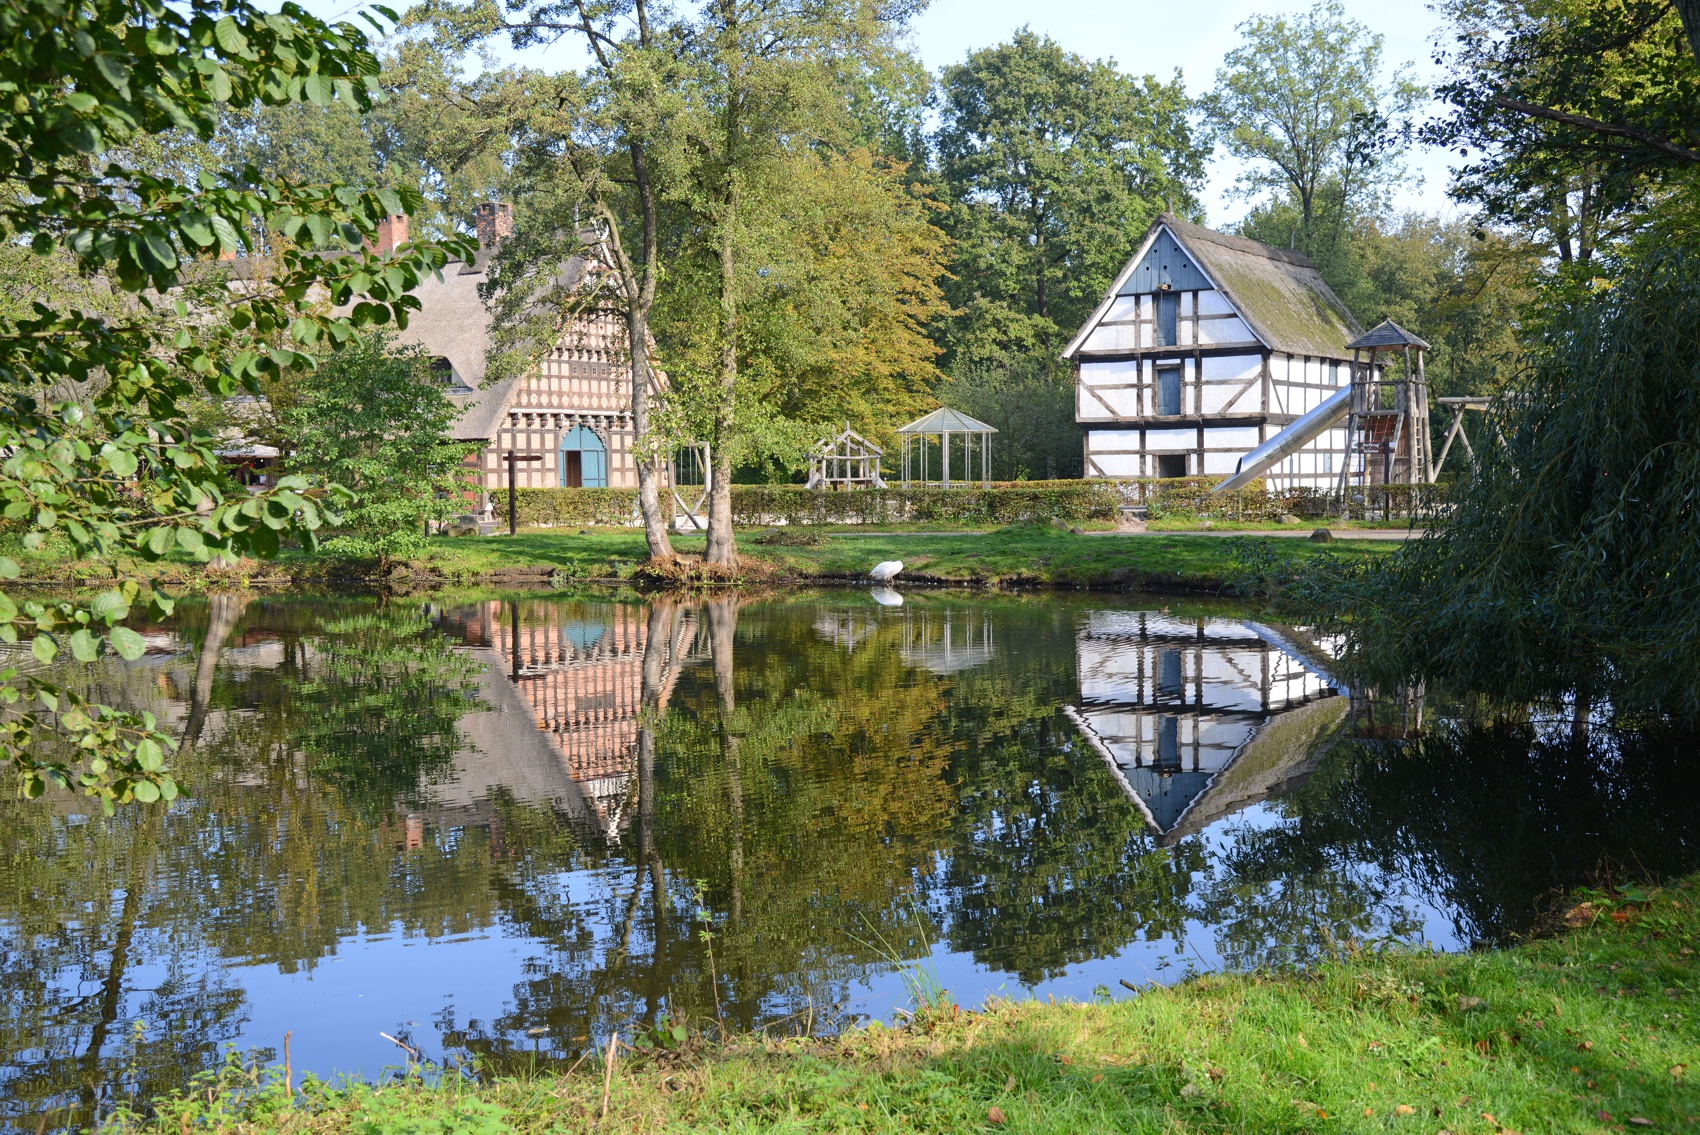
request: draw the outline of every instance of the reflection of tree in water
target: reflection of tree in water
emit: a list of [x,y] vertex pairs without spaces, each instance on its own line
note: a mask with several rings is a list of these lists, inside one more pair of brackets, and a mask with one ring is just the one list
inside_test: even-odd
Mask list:
[[[181,628],[198,651],[132,665],[110,664],[79,673],[109,703],[151,709],[183,741],[176,767],[193,794],[169,809],[132,807],[109,819],[83,814],[75,802],[0,802],[0,825],[19,868],[0,872],[0,1049],[8,1064],[0,1079],[7,1123],[27,1115],[24,1126],[87,1126],[120,1090],[142,1099],[176,1088],[218,1057],[221,1044],[239,1035],[248,1015],[244,994],[229,972],[232,964],[269,963],[288,973],[315,964],[363,926],[392,926],[420,934],[462,933],[497,918],[487,849],[477,841],[435,841],[396,863],[406,839],[385,803],[366,793],[355,799],[310,771],[315,756],[296,747],[320,709],[312,697],[315,666],[333,671],[326,679],[388,738],[365,745],[382,781],[386,753],[401,754],[395,764],[421,767],[411,756],[453,744],[442,736],[443,715],[410,716],[400,706],[457,686],[458,669],[436,667],[417,606],[372,614],[371,603],[353,604],[363,620],[327,647],[298,607],[219,598],[185,605]],[[227,665],[211,680],[221,650]]]
[[963,785],[952,845],[938,880],[941,901],[949,908],[948,942],[987,966],[1011,972],[1030,984],[1055,975],[1070,964],[1111,954],[1132,940],[1182,937],[1192,874],[1203,866],[1199,843],[1191,840],[1172,850],[1159,849],[1147,831],[1143,815],[1129,803],[1093,753],[1071,733],[1067,720],[1054,713],[1028,722],[1005,740],[961,755],[955,771]]
[[[1513,723],[1483,727],[1442,719],[1423,737],[1400,747],[1356,742],[1338,745],[1318,775],[1279,804],[1287,822],[1265,831],[1243,833],[1216,867],[1205,915],[1234,929],[1231,940],[1249,951],[1258,940],[1278,942],[1304,921],[1298,914],[1311,902],[1339,937],[1342,929],[1399,934],[1398,909],[1375,874],[1401,878],[1436,907],[1453,912],[1454,929],[1463,940],[1503,941],[1528,929],[1561,889],[1592,881],[1602,871],[1661,877],[1691,870],[1700,859],[1700,772],[1689,758],[1696,738],[1689,732],[1660,728],[1570,736]],[[1377,908],[1391,912],[1377,932],[1368,923]],[[1291,941],[1296,956],[1315,943]]]
[[1410,940],[1422,929],[1420,918],[1397,886],[1356,864],[1341,848],[1318,843],[1313,827],[1303,820],[1270,832],[1237,821],[1223,851],[1213,857],[1196,896],[1196,919],[1211,929],[1218,954],[1229,968],[1242,969],[1302,965],[1332,956],[1346,943],[1374,939]]
[[292,677],[291,696],[315,708],[301,717],[291,735],[292,744],[308,755],[311,772],[384,810],[418,789],[422,781],[441,773],[461,746],[460,718],[476,707],[478,662],[443,639],[420,608],[380,608],[324,621],[317,630],[311,661]]

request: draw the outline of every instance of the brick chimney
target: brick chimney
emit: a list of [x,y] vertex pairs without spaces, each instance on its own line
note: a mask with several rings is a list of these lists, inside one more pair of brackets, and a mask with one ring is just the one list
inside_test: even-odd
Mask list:
[[475,206],[474,217],[477,235],[482,250],[493,250],[502,238],[512,235],[513,231],[512,205],[505,202],[484,202]]
[[381,218],[378,223],[376,249],[379,255],[389,255],[398,246],[409,241],[409,217],[403,213]]

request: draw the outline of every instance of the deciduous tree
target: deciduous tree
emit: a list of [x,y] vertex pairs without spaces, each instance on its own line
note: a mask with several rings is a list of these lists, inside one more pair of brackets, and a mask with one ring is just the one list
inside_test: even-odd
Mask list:
[[1196,188],[1202,183],[1206,148],[1195,139],[1187,118],[1191,108],[1178,75],[1169,82],[1126,75],[1111,62],[1088,61],[1025,29],[1003,44],[970,53],[965,62],[943,69],[941,125],[935,140],[943,183],[951,205],[946,227],[957,245],[949,296],[956,313],[942,335],[952,363],[996,364],[1013,353],[1053,354],[1090,312],[1151,221],[1166,208],[1197,216]]
[[1237,26],[1243,42],[1226,56],[1212,92],[1201,101],[1215,138],[1232,154],[1249,164],[1240,179],[1240,190],[1250,197],[1272,189],[1277,195],[1292,194],[1305,230],[1326,219],[1337,226],[1375,200],[1399,168],[1397,143],[1422,92],[1403,66],[1384,76],[1383,37],[1346,18],[1341,0],[1322,0],[1298,16],[1255,15]]

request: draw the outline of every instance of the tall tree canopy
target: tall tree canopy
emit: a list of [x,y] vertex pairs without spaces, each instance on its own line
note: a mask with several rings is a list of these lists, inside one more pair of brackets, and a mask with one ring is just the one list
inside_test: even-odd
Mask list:
[[1689,2],[1689,26],[1672,0],[1450,0],[1440,6],[1452,34],[1452,48],[1440,57],[1452,73],[1438,90],[1451,112],[1424,128],[1425,140],[1455,150],[1466,160],[1455,172],[1452,196],[1480,207],[1491,220],[1518,227],[1566,264],[1588,264],[1601,247],[1634,228],[1670,177],[1692,178],[1700,169],[1700,16]]
[[1322,0],[1297,17],[1255,15],[1237,26],[1244,42],[1226,55],[1212,92],[1201,101],[1215,137],[1230,153],[1248,163],[1239,184],[1248,197],[1270,190],[1290,196],[1297,205],[1300,222],[1307,230],[1325,215],[1338,222],[1375,195],[1397,169],[1398,140],[1422,91],[1402,68],[1383,76],[1383,37],[1346,18],[1340,0]]
[[952,204],[946,227],[957,246],[949,297],[958,312],[944,334],[952,358],[982,364],[1015,353],[1054,353],[1091,311],[1145,229],[1165,207],[1197,216],[1196,189],[1202,182],[1207,149],[1195,140],[1187,117],[1191,108],[1178,74],[1168,82],[1126,75],[1110,61],[1088,61],[1023,28],[1009,42],[970,53],[964,63],[942,69],[941,121],[936,140],[940,175]]

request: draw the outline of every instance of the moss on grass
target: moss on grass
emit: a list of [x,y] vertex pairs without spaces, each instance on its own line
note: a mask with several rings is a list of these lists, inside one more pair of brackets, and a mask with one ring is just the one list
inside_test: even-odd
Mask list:
[[1350,954],[1306,974],[1207,977],[1097,1003],[1000,1003],[968,1013],[944,1003],[924,1008],[906,1029],[869,1025],[834,1039],[690,1038],[681,1050],[626,1056],[609,1071],[591,1054],[576,1071],[469,1085],[323,1088],[290,1102],[276,1085],[246,1094],[205,1091],[162,1102],[149,1118],[119,1115],[113,1129],[173,1132],[210,1128],[264,1132],[397,1131],[1036,1132],[1452,1132],[1456,1133],[1682,1131],[1700,1124],[1700,1017],[1700,889],[1692,879],[1644,895],[1582,896],[1561,935],[1498,952],[1456,955],[1391,950]]

